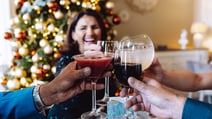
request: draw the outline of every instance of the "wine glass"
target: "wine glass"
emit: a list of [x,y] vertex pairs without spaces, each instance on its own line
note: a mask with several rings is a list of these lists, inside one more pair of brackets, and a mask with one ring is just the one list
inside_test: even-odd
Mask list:
[[[114,69],[116,77],[121,84],[128,89],[126,100],[128,100],[131,89],[128,83],[128,78],[131,77],[131,76],[136,78],[142,80],[142,70],[144,70],[151,65],[152,62],[154,57],[154,46],[151,40],[147,35],[143,34],[140,35],[131,37],[127,37],[129,38],[123,40],[120,42],[118,50],[117,49],[115,53],[114,64]],[[137,118],[128,110],[127,109],[126,116],[125,114],[122,118],[132,119]]]
[[91,81],[92,87],[92,110],[88,112],[83,113],[81,116],[82,119],[88,119],[93,118],[98,119],[102,119],[106,118],[106,114],[103,112],[97,112],[96,109],[96,83],[97,81],[101,76],[112,60],[112,56],[108,54],[107,55],[103,54],[92,55],[90,56],[82,54],[77,55],[73,56],[77,63],[79,67],[80,68],[87,67],[87,66],[91,68],[91,75],[89,77]]
[[[97,46],[98,44],[101,48],[101,51],[106,55],[108,54],[112,56],[114,56],[115,51],[118,47],[118,41],[97,41]],[[102,99],[98,100],[97,99],[97,104],[101,106],[106,106],[107,102],[108,100],[109,102],[109,81],[110,77],[105,77],[105,86],[104,97]]]
[[[153,60],[155,55],[155,50],[153,42],[150,37],[146,34],[140,34],[138,35],[129,37],[128,41],[129,39],[131,42],[135,44],[135,48],[137,44],[139,46],[138,44],[140,44],[140,48],[141,46],[140,50],[136,50],[136,53],[135,54],[142,59],[140,59],[142,66],[142,71],[146,70],[152,63]],[[140,56],[141,55],[143,56]]]

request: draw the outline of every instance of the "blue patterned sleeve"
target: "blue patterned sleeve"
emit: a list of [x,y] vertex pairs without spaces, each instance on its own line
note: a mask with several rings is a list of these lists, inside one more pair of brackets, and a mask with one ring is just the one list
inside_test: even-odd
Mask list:
[[191,99],[188,98],[185,103],[185,105],[183,111],[182,119],[212,119],[212,105],[207,103],[201,102],[197,100]]
[[74,59],[72,56],[66,55],[68,56],[64,56],[60,58],[56,68],[56,72],[55,76],[56,76],[60,73],[63,68],[71,62],[75,60]]

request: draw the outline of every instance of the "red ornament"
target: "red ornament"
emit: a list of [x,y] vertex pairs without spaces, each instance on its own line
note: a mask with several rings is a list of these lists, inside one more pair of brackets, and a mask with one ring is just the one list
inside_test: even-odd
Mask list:
[[12,38],[12,34],[10,32],[5,32],[4,37],[4,38],[8,40]]
[[41,67],[37,69],[36,74],[38,78],[44,78],[45,76],[46,70]]
[[50,2],[47,4],[49,9],[51,9],[53,11],[57,11],[58,9],[58,3],[54,1]]
[[21,57],[21,56],[18,51],[17,51],[13,53],[14,58],[16,59],[20,59]]
[[104,25],[107,30],[110,29],[111,26],[109,25],[111,24],[105,23]]
[[17,5],[21,7],[23,5],[26,0],[18,0]]
[[120,17],[118,16],[114,16],[112,20],[114,24],[118,25],[121,21]]
[[19,32],[17,38],[18,40],[22,42],[26,37],[26,33],[24,32]]
[[108,9],[108,15],[112,16],[113,14],[114,16],[114,10],[110,9],[109,11]]

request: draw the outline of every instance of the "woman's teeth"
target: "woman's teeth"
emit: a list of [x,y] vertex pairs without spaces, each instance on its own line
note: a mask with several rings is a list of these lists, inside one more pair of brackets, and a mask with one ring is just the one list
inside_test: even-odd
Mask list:
[[85,39],[85,42],[91,42],[95,40],[96,39],[90,38],[89,39]]

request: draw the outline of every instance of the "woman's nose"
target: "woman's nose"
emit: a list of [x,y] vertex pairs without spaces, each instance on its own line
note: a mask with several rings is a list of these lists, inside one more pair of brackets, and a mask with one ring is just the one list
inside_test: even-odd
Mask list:
[[93,35],[94,34],[94,30],[92,28],[88,28],[86,33],[89,35]]

